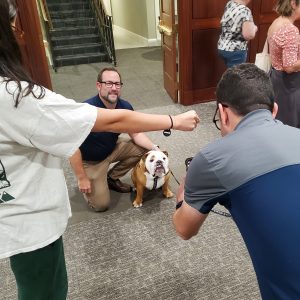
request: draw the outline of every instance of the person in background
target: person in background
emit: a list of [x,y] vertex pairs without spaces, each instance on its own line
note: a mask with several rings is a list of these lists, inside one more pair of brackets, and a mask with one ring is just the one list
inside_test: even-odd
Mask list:
[[33,81],[23,68],[20,49],[16,39],[16,34],[21,31],[16,28],[17,7],[14,0],[0,0],[0,162],[1,166],[0,203],[0,258],[10,258],[10,264],[16,279],[19,300],[42,300],[47,299],[66,300],[68,285],[62,238],[71,213],[66,184],[63,171],[63,158],[71,157],[91,131],[135,132],[137,128],[144,131],[165,129],[171,127],[171,119],[174,129],[185,130],[193,130],[200,120],[193,110],[177,116],[143,114],[126,110],[107,110],[73,101],[44,88]]
[[257,27],[254,23],[251,11],[247,6],[251,0],[231,0],[227,2],[225,8],[224,13],[221,19],[221,33],[218,42],[218,53],[224,62],[227,68],[246,62],[247,58],[247,51],[248,41],[254,38],[257,31]]
[[173,216],[173,222],[178,235],[186,240],[197,234],[212,208],[218,203],[224,206],[228,209],[242,236],[248,249],[257,277],[262,299],[267,300],[300,299],[300,228],[300,195],[299,191],[300,169],[300,131],[296,128],[284,125],[281,121],[274,119],[278,110],[269,76],[253,64],[241,64],[228,69],[223,75],[217,87],[217,106],[213,121],[221,132],[222,138],[209,144],[192,159],[184,181],[178,190],[176,210]]
[[279,16],[273,22],[269,28],[268,35],[269,50],[271,59],[272,67],[270,73],[271,80],[274,88],[275,98],[279,107],[277,119],[288,125],[300,128],[300,44],[299,28],[293,24],[295,21],[300,19],[300,0],[278,0],[276,6],[276,11]]
[[[143,154],[150,150],[159,150],[158,146],[153,143],[143,132],[133,133],[129,133],[130,139],[123,137],[119,137],[119,133],[111,132],[91,132],[80,147],[70,159],[71,165],[77,178],[79,190],[83,193],[85,198],[90,206],[96,211],[104,211],[108,208],[110,201],[110,194],[109,189],[122,193],[128,193],[132,190],[130,185],[122,182],[119,178],[125,175],[141,158]],[[102,69],[98,74],[96,86],[98,91],[97,95],[84,102],[97,107],[111,110],[116,109],[122,109],[133,110],[131,104],[125,100],[120,98],[121,90],[123,84],[120,73],[113,67]],[[116,163],[110,169],[111,163]]]

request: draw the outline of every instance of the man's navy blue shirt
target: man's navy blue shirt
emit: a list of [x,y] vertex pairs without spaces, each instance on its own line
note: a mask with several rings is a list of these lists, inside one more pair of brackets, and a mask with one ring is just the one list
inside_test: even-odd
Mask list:
[[[120,133],[104,132],[91,132],[83,143],[80,147],[81,152],[83,160],[90,161],[101,161],[107,158],[113,151],[115,149],[119,134]],[[106,108],[104,104],[100,98],[98,94],[97,95],[85,101],[84,102],[97,107],[102,108]],[[115,109],[123,109],[134,110],[130,103],[124,100],[119,98]]]

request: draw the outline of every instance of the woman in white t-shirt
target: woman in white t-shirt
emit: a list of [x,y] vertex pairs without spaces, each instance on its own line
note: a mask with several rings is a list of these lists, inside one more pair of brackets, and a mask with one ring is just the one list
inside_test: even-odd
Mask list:
[[250,9],[246,5],[250,3],[251,0],[231,0],[227,2],[225,8],[224,13],[221,20],[221,33],[218,42],[218,54],[223,60],[226,66],[230,67],[234,65],[246,62],[247,58],[247,49],[248,41],[254,38],[258,27],[254,24],[252,14]]
[[21,53],[15,37],[19,31],[15,26],[17,11],[15,0],[0,0],[0,170],[0,258],[10,257],[11,266],[16,278],[19,300],[48,299],[65,300],[68,286],[62,239],[62,235],[66,228],[71,213],[66,184],[62,167],[62,158],[68,158],[75,152],[91,131],[135,132],[137,127],[141,131],[159,130],[170,128],[181,130],[193,130],[200,120],[194,110],[176,116],[144,114],[127,110],[104,110],[87,104],[77,103],[34,83],[23,68],[21,61]]

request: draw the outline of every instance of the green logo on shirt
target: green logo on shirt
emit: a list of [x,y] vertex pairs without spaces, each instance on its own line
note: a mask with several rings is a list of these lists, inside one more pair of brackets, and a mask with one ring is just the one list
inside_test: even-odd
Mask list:
[[1,204],[5,202],[9,201],[15,198],[6,192],[1,190],[2,189],[10,187],[10,183],[7,178],[6,175],[5,169],[0,159],[0,205]]

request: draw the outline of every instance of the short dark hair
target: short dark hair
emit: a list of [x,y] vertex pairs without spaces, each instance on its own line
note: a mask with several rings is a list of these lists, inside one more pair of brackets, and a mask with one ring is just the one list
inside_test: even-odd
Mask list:
[[97,77],[97,81],[100,82],[103,80],[102,76],[105,71],[112,71],[118,73],[118,74],[120,78],[120,82],[122,82],[122,80],[121,75],[117,69],[113,67],[105,67],[107,68],[103,68],[99,73]]
[[218,84],[216,92],[217,102],[225,104],[232,108],[238,114],[243,116],[254,110],[261,109],[267,109],[272,111],[274,106],[274,91],[269,76],[255,65],[250,63],[242,63],[226,70]]
[[[276,6],[275,7],[275,11],[281,16],[283,16],[288,17],[292,15],[293,11],[293,9],[291,3],[292,0],[277,0]],[[298,6],[300,2],[300,0],[295,0],[296,7],[297,6]]]

